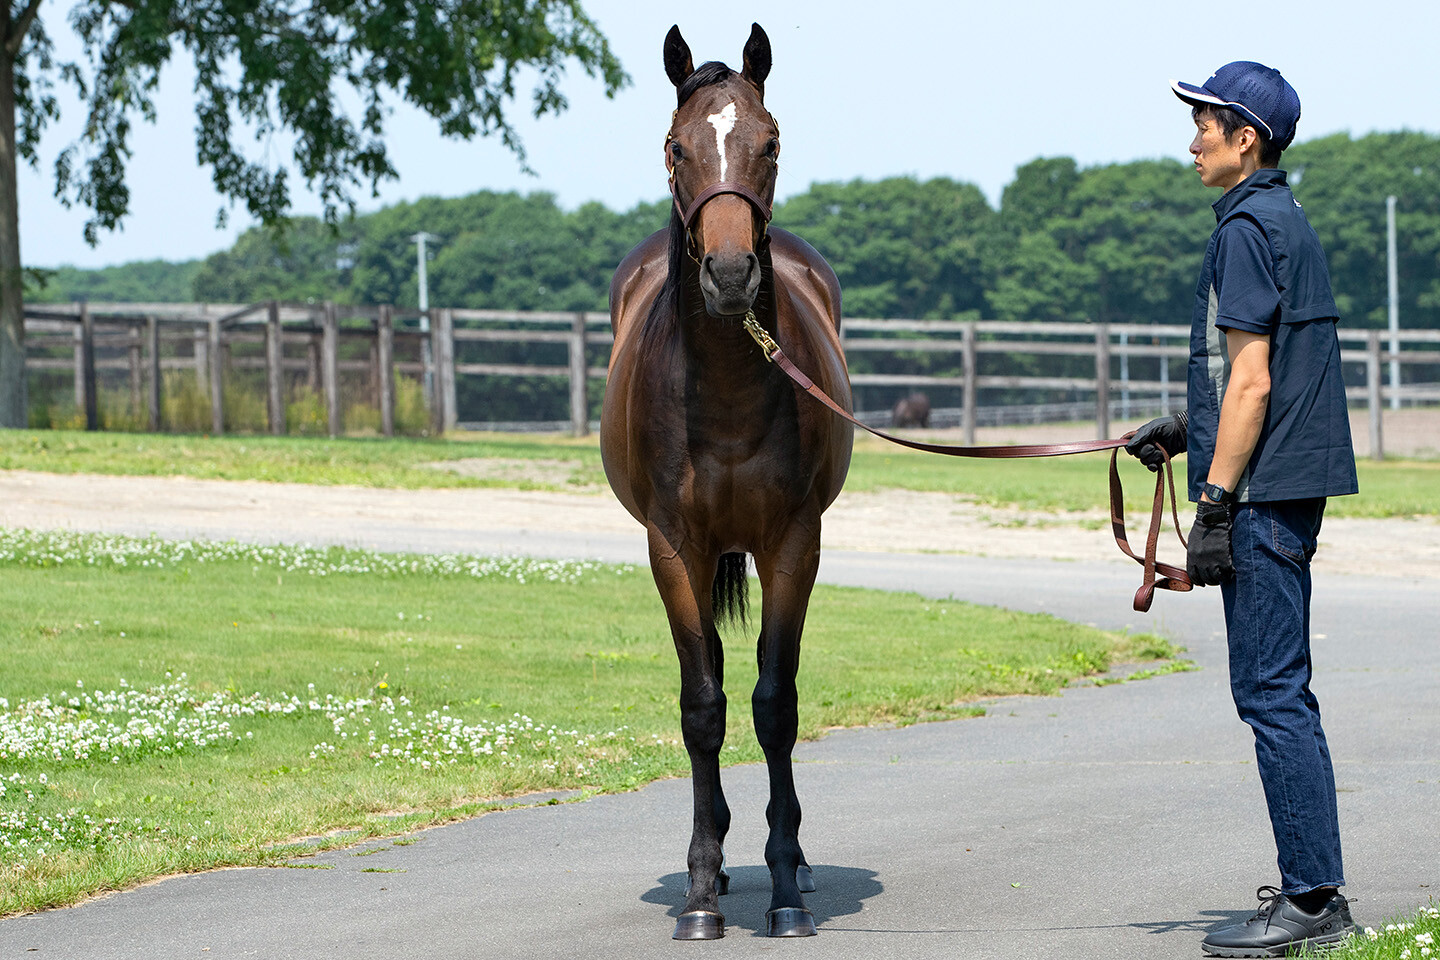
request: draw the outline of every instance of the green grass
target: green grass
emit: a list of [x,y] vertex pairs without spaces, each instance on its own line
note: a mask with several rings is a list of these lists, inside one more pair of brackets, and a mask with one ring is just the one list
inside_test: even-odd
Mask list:
[[[0,469],[131,475],[179,475],[201,478],[354,485],[391,488],[496,487],[560,490],[593,490],[605,488],[597,439],[530,435],[483,434],[454,439],[298,438],[96,433],[28,430],[0,432]],[[983,504],[1048,512],[1108,510],[1108,453],[1013,461],[992,461],[944,457],[865,441],[856,450],[845,489],[856,493],[891,489],[943,492],[972,497]],[[1328,517],[1391,517],[1440,516],[1440,461],[1359,461],[1360,495],[1330,500]],[[1132,458],[1122,455],[1120,462],[1128,516],[1147,515],[1154,488],[1153,476]],[[544,471],[499,470],[490,476],[467,476],[428,465],[471,458],[498,461],[545,461]],[[1178,461],[1180,496],[1184,501],[1184,459]]]
[[1330,960],[1425,960],[1440,955],[1436,943],[1440,936],[1440,911],[1432,897],[1430,905],[1420,908],[1410,916],[1393,918],[1370,928],[1361,924],[1355,935],[1339,948],[1323,951],[1307,951],[1299,955],[1311,958],[1324,957]]
[[[689,770],[679,733],[678,668],[659,600],[647,571],[591,564],[390,556],[343,550],[176,544],[153,540],[0,531],[6,614],[0,629],[0,826],[0,915],[59,904],[161,875],[236,864],[287,864],[302,852],[490,810],[502,798],[532,791],[621,791]],[[978,698],[1017,693],[1049,694],[1118,663],[1172,657],[1176,651],[1158,637],[1114,635],[1054,619],[902,594],[822,587],[813,596],[800,679],[800,735],[810,739],[833,727],[974,715]],[[748,710],[753,641],[748,634],[730,638],[728,763],[761,759]],[[212,740],[155,736],[106,745],[82,723],[139,716],[148,695],[154,728],[175,731],[183,721],[198,723]],[[26,748],[47,721],[74,741]],[[465,749],[445,753],[446,717],[470,729],[450,732]]]
[[[527,489],[568,489],[605,484],[597,443],[594,438],[575,440],[551,436],[479,435],[475,439],[437,440],[418,438],[326,438],[136,434],[54,430],[0,431],[0,468],[70,473],[152,476],[185,476],[206,479],[247,480],[412,489],[463,487],[505,487]],[[562,479],[491,478],[467,476],[428,465],[467,458],[559,461],[564,469],[548,471]]]

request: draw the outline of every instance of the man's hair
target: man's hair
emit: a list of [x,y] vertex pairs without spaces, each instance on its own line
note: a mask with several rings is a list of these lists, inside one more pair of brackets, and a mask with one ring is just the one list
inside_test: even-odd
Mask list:
[[1204,117],[1212,118],[1219,124],[1228,143],[1238,131],[1247,126],[1255,130],[1257,138],[1259,162],[1262,167],[1277,167],[1284,149],[1277,146],[1263,130],[1236,110],[1230,107],[1205,104],[1192,107],[1192,118],[1198,120]]

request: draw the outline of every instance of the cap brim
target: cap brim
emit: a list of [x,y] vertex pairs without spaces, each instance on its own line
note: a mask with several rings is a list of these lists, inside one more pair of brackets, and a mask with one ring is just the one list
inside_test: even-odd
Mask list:
[[1233,105],[1206,91],[1202,87],[1172,79],[1171,86],[1173,91],[1181,100],[1194,105],[1232,106]]
[[1203,87],[1175,80],[1171,82],[1172,91],[1183,101],[1194,106],[1213,105],[1235,109],[1250,122],[1265,132],[1266,136],[1273,139],[1274,135],[1269,125],[1255,115],[1250,109],[1239,103],[1226,101],[1203,89]]

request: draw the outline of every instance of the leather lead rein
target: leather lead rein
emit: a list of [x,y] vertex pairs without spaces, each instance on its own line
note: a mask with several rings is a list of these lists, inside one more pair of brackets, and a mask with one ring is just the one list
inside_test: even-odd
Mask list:
[[1130,547],[1124,520],[1123,495],[1118,469],[1118,451],[1135,434],[1129,433],[1118,439],[1027,445],[966,446],[931,444],[898,437],[864,424],[833,400],[788,358],[751,312],[746,315],[744,325],[769,360],[775,363],[801,389],[850,423],[892,443],[925,452],[971,458],[1004,459],[1047,457],[1110,450],[1109,490],[1112,530],[1117,545],[1123,553],[1144,566],[1143,582],[1134,596],[1133,607],[1138,612],[1149,611],[1156,588],[1186,593],[1194,587],[1185,569],[1156,560],[1160,532],[1163,522],[1167,485],[1175,532],[1183,549],[1187,544],[1181,531],[1171,463],[1167,452],[1163,472],[1157,472],[1150,524],[1143,555],[1136,555]]

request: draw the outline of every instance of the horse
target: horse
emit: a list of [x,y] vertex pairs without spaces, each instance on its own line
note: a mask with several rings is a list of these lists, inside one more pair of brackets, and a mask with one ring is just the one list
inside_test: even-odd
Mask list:
[[762,593],[752,711],[770,777],[765,854],[773,885],[765,928],[769,936],[811,936],[817,929],[801,893],[814,890],[813,874],[798,841],[801,813],[790,762],[797,733],[797,677],[802,632],[820,557],[821,514],[838,496],[849,468],[854,428],[795,389],[747,330],[746,321],[759,324],[818,385],[848,409],[852,399],[840,334],[841,294],[837,278],[820,254],[796,235],[769,226],[778,167],[779,131],[763,100],[772,47],[757,23],[744,48],[741,72],[713,60],[696,68],[678,27],[672,27],[664,42],[664,66],[678,96],[663,150],[674,204],[668,226],[639,243],[619,264],[609,292],[613,342],[599,438],[606,476],[618,500],[646,530],[650,563],[679,659],[681,728],[691,767],[694,819],[687,859],[689,882],[674,939],[718,939],[725,934],[717,897],[729,889],[722,846],[732,818],[720,784],[719,755],[725,733],[724,655],[716,621],[747,621],[747,555],[753,558]]
[[896,428],[917,427],[928,429],[931,409],[929,397],[921,392],[912,392],[895,403],[892,409],[892,418],[891,425]]

